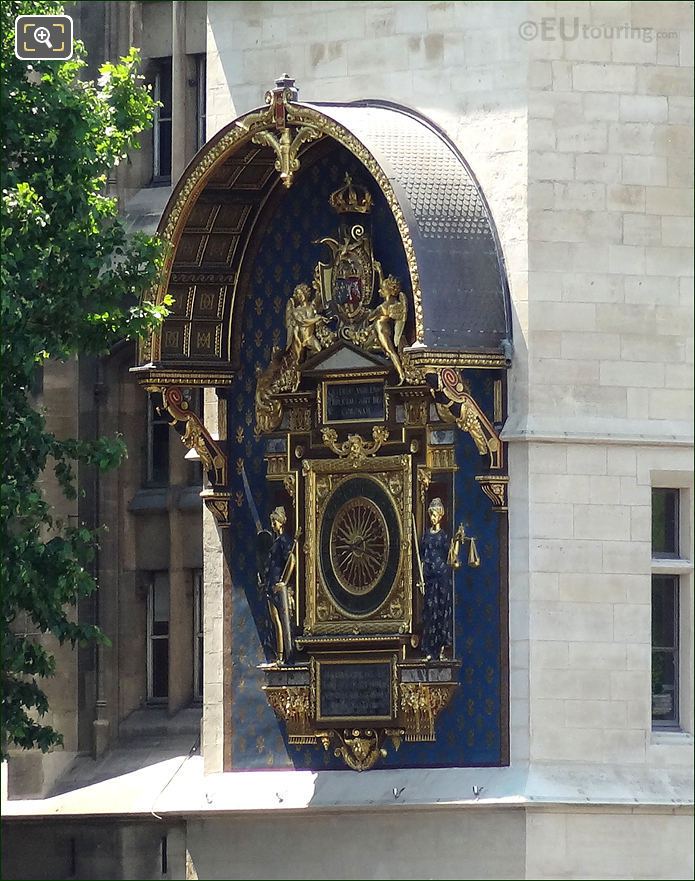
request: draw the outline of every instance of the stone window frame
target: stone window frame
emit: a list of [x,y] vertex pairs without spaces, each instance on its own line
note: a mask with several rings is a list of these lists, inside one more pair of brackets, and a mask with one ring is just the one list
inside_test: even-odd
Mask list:
[[[152,94],[155,101],[160,101],[162,92],[162,76],[168,76],[168,90],[171,97],[171,106],[166,116],[166,107],[155,106],[152,131],[152,185],[170,185],[172,181],[173,137],[173,60],[171,56],[152,59],[154,67],[152,87]],[[169,168],[168,174],[162,172],[161,151],[161,124],[168,124],[170,128],[169,141],[170,145]]]
[[[169,670],[169,663],[171,615],[170,602],[171,602],[169,574],[169,570],[155,570],[148,573],[147,595],[146,658],[146,683],[147,705],[167,705],[169,698],[169,688],[168,684]],[[155,641],[163,641],[166,640],[167,648],[167,659],[166,663],[167,675],[167,696],[154,696],[154,669],[155,659],[153,650]],[[154,634],[155,610],[155,593],[159,579],[159,585],[164,581],[167,597],[167,634]]]
[[[692,475],[681,472],[651,472],[651,489],[670,489],[678,492],[678,557],[651,556],[651,575],[669,575],[677,577],[678,631],[677,662],[678,723],[661,725],[651,720],[652,732],[652,742],[668,742],[693,733],[693,673],[694,641],[692,618],[694,605],[693,600],[693,532],[692,509],[693,485]],[[651,692],[651,678],[650,674],[650,696]]]

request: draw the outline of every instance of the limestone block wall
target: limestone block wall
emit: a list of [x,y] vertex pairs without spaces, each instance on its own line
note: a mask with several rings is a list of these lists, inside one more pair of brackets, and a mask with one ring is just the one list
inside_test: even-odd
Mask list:
[[692,311],[692,55],[693,8],[689,3],[530,3],[529,23],[548,32],[529,41],[529,82],[528,105],[529,171],[528,185],[530,404],[528,431],[532,434],[608,435],[627,438],[681,439],[692,434],[692,344],[688,337]]
[[529,3],[529,20],[541,31],[529,42],[528,319],[529,408],[525,419],[520,409],[506,430],[512,443],[528,444],[518,470],[527,470],[528,498],[519,497],[519,522],[528,524],[528,548],[517,548],[517,568],[528,551],[530,652],[529,667],[531,759],[541,761],[577,760],[651,767],[689,763],[692,737],[691,623],[692,565],[681,570],[681,735],[651,734],[651,487],[683,487],[682,555],[692,561],[692,410],[692,92],[692,7],[686,3],[631,3]]
[[[75,710],[77,687],[77,655],[68,644],[60,646],[55,638],[44,636],[40,639],[56,657],[56,675],[40,683],[48,698],[49,710],[42,722],[63,733],[66,751],[73,752],[77,749],[77,730]],[[46,415],[46,427],[60,438],[78,436],[78,414],[75,393],[78,383],[78,366],[75,359],[64,362],[50,362],[43,370],[43,389],[36,402]],[[54,506],[57,516],[69,522],[68,518],[76,518],[78,514],[78,501],[66,499],[50,465],[41,478],[41,487],[47,501]]]

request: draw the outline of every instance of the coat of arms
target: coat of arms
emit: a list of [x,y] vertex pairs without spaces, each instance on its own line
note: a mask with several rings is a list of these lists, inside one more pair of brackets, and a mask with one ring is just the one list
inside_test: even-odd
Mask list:
[[347,174],[344,186],[330,196],[330,204],[341,217],[337,238],[327,237],[319,241],[330,249],[330,262],[319,262],[316,268],[315,286],[322,305],[337,314],[340,323],[353,331],[364,322],[368,314],[374,286],[374,266],[371,239],[368,231],[357,215],[368,215],[373,205],[371,194],[362,187],[355,185]]
[[[408,313],[406,296],[397,278],[384,276],[381,264],[374,257],[371,237],[365,217],[372,211],[373,199],[368,189],[355,184],[347,174],[343,187],[331,194],[329,202],[340,217],[337,236],[321,238],[317,243],[327,245],[331,259],[317,262],[312,285],[297,284],[286,305],[285,320],[287,335],[284,350],[276,347],[266,368],[258,371],[256,391],[256,429],[259,433],[276,430],[282,421],[282,405],[276,395],[285,392],[293,392],[299,387],[301,366],[306,359],[344,340],[361,349],[379,351],[391,361],[400,383],[405,381],[405,373],[401,356],[401,346]],[[379,301],[374,304],[375,292]]]

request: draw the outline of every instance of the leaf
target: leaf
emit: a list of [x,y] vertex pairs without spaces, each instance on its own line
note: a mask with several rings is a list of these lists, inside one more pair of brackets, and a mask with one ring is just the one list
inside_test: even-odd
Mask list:
[[0,540],[2,544],[3,747],[49,749],[62,742],[61,734],[42,722],[49,705],[40,683],[56,671],[51,645],[109,641],[96,626],[74,620],[74,606],[97,588],[92,568],[100,531],[91,524],[73,524],[55,515],[42,494],[48,471],[53,473],[67,499],[76,498],[78,466],[105,470],[116,467],[127,453],[121,438],[65,439],[50,432],[32,397],[37,371],[51,359],[69,360],[84,354],[104,356],[117,341],[141,336],[160,323],[167,310],[145,300],[161,265],[162,245],[155,237],[127,234],[118,215],[116,200],[103,193],[110,171],[138,145],[139,136],[151,123],[155,105],[138,72],[138,53],[133,49],[120,62],[103,65],[98,83],[85,80],[86,52],[78,40],[72,61],[25,63],[13,56],[15,16],[63,13],[60,3],[7,0],[0,5],[3,50],[0,59],[0,98],[3,109],[2,250],[0,254],[0,310],[1,427],[3,442],[3,478],[0,487]]

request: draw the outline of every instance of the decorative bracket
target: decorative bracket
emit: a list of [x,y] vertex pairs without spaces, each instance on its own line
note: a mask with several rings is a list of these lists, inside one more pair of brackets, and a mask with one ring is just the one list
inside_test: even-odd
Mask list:
[[295,130],[288,127],[282,129],[279,138],[268,130],[262,130],[252,137],[252,142],[257,145],[270,147],[276,155],[275,168],[279,173],[283,184],[287,189],[292,186],[294,174],[299,170],[300,163],[297,157],[302,144],[318,139],[322,136],[321,132],[309,125],[305,125]]
[[196,451],[208,475],[210,482],[216,486],[227,486],[227,457],[218,443],[214,440],[197,415],[190,410],[190,406],[184,396],[182,388],[178,386],[162,386],[148,385],[146,391],[160,393],[162,397],[163,407],[174,420],[170,423],[178,431],[185,446]]
[[502,475],[479,475],[474,478],[479,484],[486,495],[493,503],[493,510],[504,512],[508,511],[507,502],[507,488],[509,481],[509,477]]
[[340,445],[337,441],[338,434],[334,429],[326,428],[322,429],[322,437],[325,445],[334,453],[342,458],[346,458],[353,468],[358,468],[368,457],[376,454],[389,437],[389,430],[382,426],[374,426],[372,432],[373,442],[367,442],[358,434],[350,434]]
[[[238,125],[248,131],[259,129],[253,134],[252,141],[255,145],[271,147],[276,156],[275,169],[279,172],[283,185],[287,188],[291,187],[294,175],[299,169],[298,153],[303,144],[320,138],[323,134],[316,127],[307,124],[296,127],[289,127],[287,116],[288,105],[298,99],[298,92],[294,80],[285,74],[276,81],[275,88],[266,92],[265,99],[268,109],[246,116]],[[269,125],[275,128],[277,135],[263,127]]]
[[469,433],[481,455],[490,454],[490,468],[496,470],[503,468],[503,445],[493,425],[472,396],[467,383],[457,369],[447,367],[436,370],[436,383],[431,389],[438,415],[443,421],[455,424],[461,430]]
[[230,494],[211,491],[203,491],[201,497],[220,528],[227,528],[230,524],[230,512],[229,508],[230,498]]
[[338,743],[334,750],[334,756],[342,758],[346,765],[353,770],[362,771],[371,769],[380,758],[386,757],[387,751],[382,745],[386,735],[386,731],[366,728],[362,729],[355,729],[334,730],[328,733],[328,737],[322,739],[324,748],[328,749],[330,737],[336,739]]

